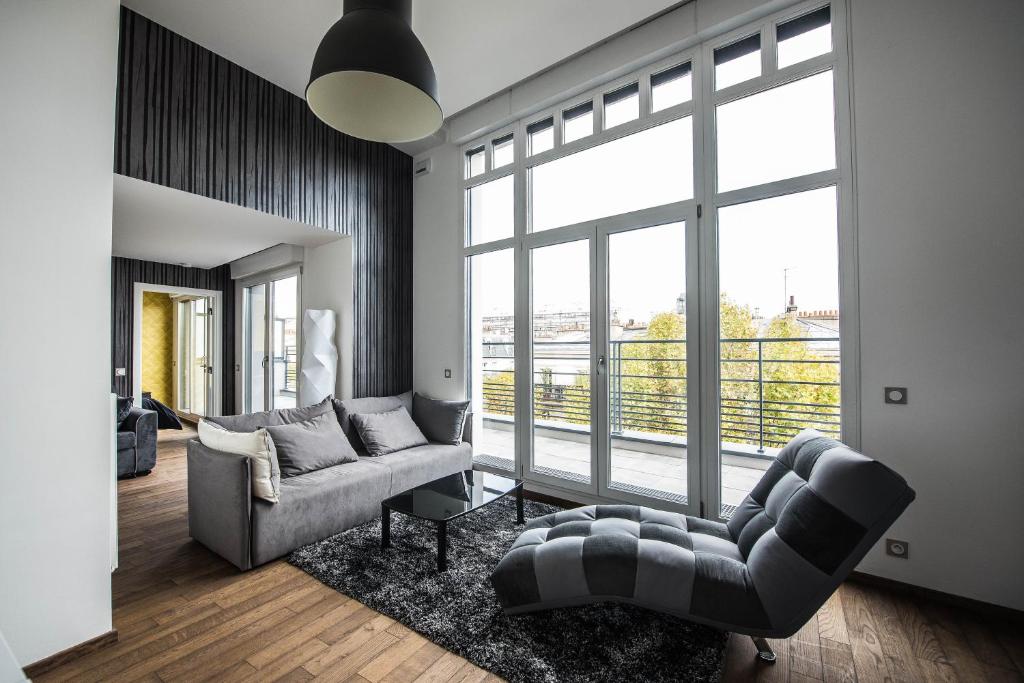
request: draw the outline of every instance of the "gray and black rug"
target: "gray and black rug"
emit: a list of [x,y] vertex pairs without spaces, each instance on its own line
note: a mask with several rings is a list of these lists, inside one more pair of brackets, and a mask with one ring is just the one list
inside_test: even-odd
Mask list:
[[[657,681],[718,681],[727,633],[626,605],[603,605],[564,609],[529,615],[505,616],[497,602],[488,576],[523,528],[515,525],[515,499],[505,498],[449,524],[448,572],[436,571],[436,527],[397,513],[392,515],[392,547],[385,552],[380,549],[380,520],[376,520],[294,552],[288,561],[327,585],[404,624],[444,648],[512,682]],[[526,500],[526,517],[532,518],[558,510],[550,506]]]

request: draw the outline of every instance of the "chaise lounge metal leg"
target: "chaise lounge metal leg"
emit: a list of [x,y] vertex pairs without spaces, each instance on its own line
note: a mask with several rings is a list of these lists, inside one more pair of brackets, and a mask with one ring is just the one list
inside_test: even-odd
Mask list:
[[758,652],[758,658],[765,662],[772,663],[776,662],[776,655],[764,637],[752,637],[753,642]]

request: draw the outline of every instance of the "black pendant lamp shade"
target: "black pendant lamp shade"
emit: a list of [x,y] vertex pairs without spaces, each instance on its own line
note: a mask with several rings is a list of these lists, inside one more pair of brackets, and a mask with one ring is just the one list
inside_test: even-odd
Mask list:
[[306,92],[307,103],[314,114],[332,128],[361,139],[393,143],[419,140],[437,131],[444,120],[438,101],[436,76],[428,55],[411,28],[412,0],[344,0],[344,15],[328,31],[320,43],[314,59]]

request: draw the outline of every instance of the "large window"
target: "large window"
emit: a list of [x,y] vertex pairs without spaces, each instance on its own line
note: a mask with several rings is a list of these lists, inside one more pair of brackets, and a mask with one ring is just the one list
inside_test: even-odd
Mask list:
[[837,4],[803,3],[641,69],[464,145],[463,202],[467,288],[469,391],[474,407],[475,458],[479,466],[511,471],[535,483],[603,498],[661,505],[720,520],[730,515],[790,438],[806,427],[855,443],[855,366],[848,340],[856,337],[844,310],[855,310],[849,210],[850,156],[846,65]]
[[693,198],[692,117],[686,116],[664,124],[622,137],[534,167],[529,170],[531,229],[535,232]]
[[469,343],[472,386],[470,392],[474,425],[472,442],[477,459],[494,466],[509,470],[513,469],[515,446],[514,423],[516,401],[515,394],[515,354],[514,281],[514,249],[504,249],[467,257],[466,262],[469,285]]

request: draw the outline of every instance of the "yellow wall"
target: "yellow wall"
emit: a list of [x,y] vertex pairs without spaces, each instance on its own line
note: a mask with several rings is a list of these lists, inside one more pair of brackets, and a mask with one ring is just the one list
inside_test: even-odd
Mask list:
[[142,311],[142,354],[141,363],[142,369],[141,386],[143,391],[151,392],[153,398],[173,408],[173,304],[168,293],[144,292]]

